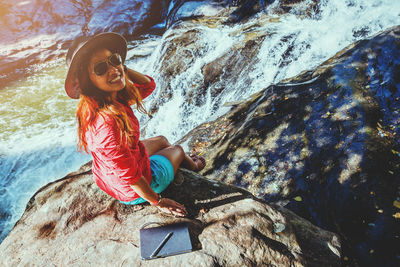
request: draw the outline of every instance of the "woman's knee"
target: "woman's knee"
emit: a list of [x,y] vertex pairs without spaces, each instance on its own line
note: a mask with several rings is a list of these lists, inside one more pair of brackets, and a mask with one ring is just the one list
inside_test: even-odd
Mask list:
[[159,135],[161,136],[157,136],[157,138],[159,141],[161,143],[166,147],[172,146],[171,145],[168,140],[165,136]]
[[185,154],[184,150],[181,145],[173,145],[172,148],[176,150],[181,154],[184,155]]
[[159,154],[165,156],[169,159],[175,161],[180,161],[184,159],[185,153],[183,149],[180,145],[171,145],[157,152],[156,154]]
[[175,153],[179,158],[180,162],[181,161],[184,159],[185,155],[184,148],[183,150],[182,146],[178,145],[174,145],[170,147],[175,151]]
[[173,166],[174,170],[175,173],[177,169],[178,169],[180,165],[185,158],[185,153],[183,149],[180,145],[174,145],[166,148],[155,153],[161,155],[165,157],[170,161]]

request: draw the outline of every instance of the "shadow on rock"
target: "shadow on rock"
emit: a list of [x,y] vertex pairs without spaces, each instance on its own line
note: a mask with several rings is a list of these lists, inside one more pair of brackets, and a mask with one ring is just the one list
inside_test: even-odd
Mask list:
[[[157,208],[147,204],[132,206],[122,204],[102,192],[93,181],[89,162],[77,172],[71,174],[42,188],[32,197],[22,217],[0,246],[0,255],[3,264],[8,266],[21,265],[80,265],[139,266],[184,266],[188,264],[197,266],[339,266],[341,252],[339,239],[335,234],[321,229],[280,206],[270,205],[259,199],[254,198],[251,194],[243,189],[207,179],[193,172],[181,169],[185,181],[179,186],[171,185],[163,193],[163,197],[169,197],[184,204],[191,216],[184,218],[179,218],[160,213]],[[139,228],[150,222],[161,224],[171,224],[177,222],[187,222],[189,226],[194,252],[150,261],[141,261],[140,252]]]
[[267,88],[247,101],[234,103],[231,111],[214,121],[201,125],[178,142],[188,142],[193,153],[202,154],[207,160],[207,166],[201,173],[211,179],[215,179],[247,189],[253,194],[270,202],[277,202],[321,227],[339,233],[343,241],[343,262],[348,264],[371,265],[394,264],[398,256],[399,235],[398,228],[398,210],[395,206],[400,174],[400,123],[399,119],[400,105],[400,86],[398,76],[400,63],[399,42],[400,31],[398,26],[370,38],[351,45],[313,71],[304,72],[297,76]]

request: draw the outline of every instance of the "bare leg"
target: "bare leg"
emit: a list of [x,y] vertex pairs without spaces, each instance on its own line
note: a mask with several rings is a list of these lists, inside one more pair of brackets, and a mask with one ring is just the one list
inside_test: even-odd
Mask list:
[[158,137],[154,137],[142,140],[143,143],[150,156],[161,150],[171,146],[171,145],[167,139],[166,137],[162,136],[156,136]]
[[170,146],[159,151],[154,154],[156,154],[165,156],[171,163],[172,164],[174,169],[174,173],[177,173],[176,172],[182,163],[182,167],[192,170],[196,171],[200,170],[201,166],[201,161],[197,160],[196,161],[187,155],[186,154],[180,145],[173,145],[175,146]]

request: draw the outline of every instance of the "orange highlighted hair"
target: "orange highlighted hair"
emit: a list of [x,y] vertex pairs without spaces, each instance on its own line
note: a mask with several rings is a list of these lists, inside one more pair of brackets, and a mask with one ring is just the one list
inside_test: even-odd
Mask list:
[[91,83],[87,70],[87,63],[84,64],[79,72],[83,74],[79,77],[79,81],[81,89],[81,94],[77,109],[76,116],[78,124],[78,151],[80,152],[84,151],[88,154],[88,146],[85,134],[89,129],[90,126],[94,123],[97,116],[111,115],[115,120],[120,130],[120,142],[121,146],[127,145],[131,146],[133,141],[133,137],[139,133],[134,133],[133,126],[123,105],[132,105],[136,104],[137,109],[141,112],[147,114],[146,110],[144,109],[142,99],[139,91],[129,79],[127,74],[125,74],[126,87],[117,93],[117,101],[111,99],[110,94],[99,89]]

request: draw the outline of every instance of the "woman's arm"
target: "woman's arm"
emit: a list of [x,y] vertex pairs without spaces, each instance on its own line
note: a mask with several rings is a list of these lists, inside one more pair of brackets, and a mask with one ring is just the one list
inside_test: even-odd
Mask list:
[[146,180],[144,176],[142,176],[137,182],[131,185],[130,185],[134,191],[144,199],[149,202],[151,203],[158,202],[159,198],[159,196],[150,186]]
[[142,98],[143,99],[144,99],[150,95],[155,89],[156,85],[154,80],[151,76],[144,75],[134,70],[127,68],[126,67],[126,71],[128,79],[128,80],[132,82],[139,91]]
[[132,189],[145,200],[151,203],[157,203],[156,206],[162,211],[173,215],[180,216],[186,216],[187,214],[185,207],[177,202],[173,200],[166,198],[161,198],[150,186],[143,175],[137,182],[131,185]]
[[151,79],[150,79],[144,75],[132,69],[128,68],[126,68],[127,72],[126,70],[128,76],[133,83],[140,84],[145,84],[151,82]]

